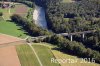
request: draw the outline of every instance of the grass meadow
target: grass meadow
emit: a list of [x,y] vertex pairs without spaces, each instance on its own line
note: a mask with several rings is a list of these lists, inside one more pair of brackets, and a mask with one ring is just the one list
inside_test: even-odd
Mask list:
[[21,65],[22,66],[40,66],[36,57],[31,48],[27,45],[18,45],[20,46],[16,46],[16,48],[18,55]]
[[[30,47],[31,46],[25,45],[24,44],[22,45],[16,46],[17,53],[21,64],[21,66],[40,66],[38,61],[34,53]],[[41,62],[43,66],[60,66],[60,65],[55,63],[51,63],[51,58],[55,58],[54,57],[50,49],[51,48],[45,47],[47,46],[33,44],[32,46],[33,46]]]
[[36,52],[40,59],[42,64],[44,65],[42,66],[48,66],[46,65],[51,66],[61,66],[57,63],[53,63],[51,62],[51,58],[55,58],[51,51],[52,50],[48,47],[43,45],[34,44],[31,46],[33,46],[36,51]]
[[[69,61],[65,63],[61,63],[61,66],[74,66],[72,65],[77,66],[100,66],[100,64],[92,63],[86,61],[84,62],[79,58],[78,57],[67,54],[64,53],[56,50],[52,50],[52,51],[54,55],[57,59],[71,59],[75,61],[74,63],[70,63]],[[76,62],[76,60],[77,60],[77,61]]]
[[1,21],[0,22],[0,33],[2,33],[10,35],[17,37],[24,38],[29,35],[26,34],[28,33],[26,32],[22,29],[22,27],[17,25],[13,22],[3,20]]

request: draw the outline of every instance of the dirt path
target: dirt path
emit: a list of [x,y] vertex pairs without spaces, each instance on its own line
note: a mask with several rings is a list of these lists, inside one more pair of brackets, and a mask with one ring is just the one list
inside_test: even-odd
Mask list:
[[41,66],[43,66],[43,64],[42,64],[40,59],[37,54],[35,50],[32,46],[31,43],[28,43],[28,44],[34,53],[40,65]]

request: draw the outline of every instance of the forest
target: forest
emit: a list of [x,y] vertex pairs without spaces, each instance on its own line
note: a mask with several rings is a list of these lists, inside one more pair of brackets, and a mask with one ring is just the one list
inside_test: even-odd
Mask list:
[[[66,3],[61,2],[64,0],[37,0],[37,5],[42,6],[44,9],[45,7],[46,18],[48,26],[48,28],[54,32],[55,33],[70,33],[86,31],[91,30],[96,30],[96,32],[87,34],[85,36],[85,40],[83,41],[81,37],[81,35],[79,35],[73,36],[73,40],[75,40],[71,42],[69,39],[69,37],[64,37],[54,36],[46,38],[44,41],[54,44],[55,44],[62,50],[64,51],[62,52],[67,52],[68,49],[68,53],[70,53],[82,57],[86,57],[95,58],[96,62],[100,63],[100,0],[74,0],[74,2]],[[76,53],[73,53],[74,52]]]
[[100,18],[99,20],[100,14],[100,9],[99,11],[100,7],[100,1],[98,0],[85,0],[77,1],[70,3],[62,3],[62,0],[54,0],[56,1],[50,0],[43,0],[44,5],[42,6],[44,7],[46,11],[46,15],[49,28],[53,30],[55,33],[70,32],[75,32],[82,31],[91,30],[99,28],[99,24]]

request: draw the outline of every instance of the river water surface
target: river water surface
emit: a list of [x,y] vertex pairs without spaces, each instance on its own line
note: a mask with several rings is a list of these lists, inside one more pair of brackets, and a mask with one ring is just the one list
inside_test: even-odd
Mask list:
[[44,8],[37,6],[35,6],[35,9],[33,13],[33,18],[35,22],[36,25],[44,29],[47,29],[47,23],[45,17],[45,13]]

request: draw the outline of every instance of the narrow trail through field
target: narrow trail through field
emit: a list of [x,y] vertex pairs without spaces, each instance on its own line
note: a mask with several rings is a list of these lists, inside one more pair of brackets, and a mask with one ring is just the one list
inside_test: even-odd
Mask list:
[[37,54],[35,50],[32,46],[31,43],[27,43],[30,47],[34,53],[40,65],[40,66],[44,66],[43,65]]

